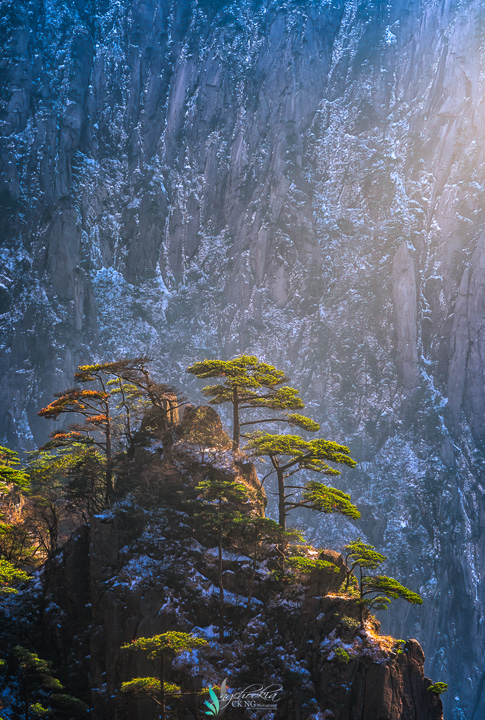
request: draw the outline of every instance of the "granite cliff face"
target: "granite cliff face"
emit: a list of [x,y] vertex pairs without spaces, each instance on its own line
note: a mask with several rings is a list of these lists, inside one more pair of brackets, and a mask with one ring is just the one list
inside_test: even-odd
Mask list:
[[392,0],[387,4],[366,0],[296,1],[118,0],[25,0],[3,3],[0,10],[1,70],[0,193],[3,243],[0,284],[2,407],[0,434],[25,446],[46,433],[35,413],[52,392],[70,384],[75,364],[91,356],[146,351],[155,357],[163,380],[181,382],[188,362],[215,353],[230,354],[249,349],[289,370],[327,436],[347,442],[360,465],[341,479],[363,511],[363,526],[315,527],[326,546],[358,531],[389,554],[389,569],[426,597],[420,613],[391,615],[388,625],[399,635],[415,635],[424,643],[432,676],[452,683],[446,702],[450,718],[480,718],[485,712],[482,677],[485,553],[483,538],[484,406],[484,203],[483,4],[480,0]]

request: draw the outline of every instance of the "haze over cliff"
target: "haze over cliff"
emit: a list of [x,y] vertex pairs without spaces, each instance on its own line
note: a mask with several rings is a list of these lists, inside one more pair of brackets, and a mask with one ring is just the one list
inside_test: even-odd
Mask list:
[[2,236],[0,290],[1,334],[1,437],[24,447],[46,435],[36,410],[56,391],[70,385],[76,364],[91,357],[149,352],[164,380],[178,383],[192,360],[250,350],[289,371],[327,437],[347,443],[360,466],[340,480],[363,512],[360,526],[317,530],[326,544],[360,533],[389,555],[389,569],[426,598],[422,610],[392,615],[388,627],[399,635],[416,636],[424,646],[429,674],[452,685],[445,701],[449,718],[481,718],[485,713],[481,659],[485,650],[483,495],[485,408],[484,357],[485,209],[484,164],[484,8],[480,0],[301,1],[117,0],[26,0],[1,4],[0,168]]

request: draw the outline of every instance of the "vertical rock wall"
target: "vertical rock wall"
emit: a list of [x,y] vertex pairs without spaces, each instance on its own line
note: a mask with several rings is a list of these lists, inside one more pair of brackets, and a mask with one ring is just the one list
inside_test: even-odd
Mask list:
[[26,447],[48,431],[36,416],[38,407],[70,382],[77,363],[90,357],[150,352],[164,380],[186,384],[184,367],[199,356],[252,350],[289,370],[328,437],[348,442],[360,467],[341,479],[363,510],[363,527],[317,523],[317,536],[327,543],[362,533],[389,554],[389,568],[426,597],[421,612],[403,610],[389,619],[394,631],[421,639],[436,678],[454,683],[447,702],[480,717],[483,634],[483,414],[483,157],[484,139],[483,68],[484,12],[481,0],[392,0],[387,4],[367,0],[207,2],[203,0],[76,0],[22,0],[1,6],[0,171],[1,228],[0,313],[1,436]]

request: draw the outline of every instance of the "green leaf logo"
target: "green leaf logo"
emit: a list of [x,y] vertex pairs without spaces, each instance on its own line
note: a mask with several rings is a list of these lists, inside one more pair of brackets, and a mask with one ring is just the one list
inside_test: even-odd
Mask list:
[[218,699],[212,688],[208,691],[212,701],[212,704],[205,700],[205,704],[210,709],[204,711],[206,715],[215,716],[219,715],[219,710],[220,708]]
[[217,697],[213,689],[209,688],[209,694],[212,702],[205,701],[205,705],[209,708],[204,711],[206,715],[214,717],[222,715],[222,714],[230,700],[230,697],[227,691],[227,677],[222,683],[220,689],[220,701]]

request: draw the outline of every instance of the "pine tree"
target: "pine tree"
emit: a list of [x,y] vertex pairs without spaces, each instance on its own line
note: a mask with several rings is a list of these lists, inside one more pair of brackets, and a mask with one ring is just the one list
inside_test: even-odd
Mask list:
[[105,457],[95,447],[74,443],[70,447],[58,449],[56,453],[45,451],[37,451],[29,454],[26,467],[30,477],[30,492],[23,509],[23,525],[45,556],[52,557],[57,550],[60,539],[60,530],[64,520],[78,520],[80,515],[83,522],[88,522],[93,514],[102,510],[105,506],[104,480],[105,476]]
[[[199,378],[220,378],[222,382],[203,387],[202,392],[211,404],[233,403],[233,451],[237,450],[240,444],[241,428],[252,424],[283,422],[295,427],[300,427],[308,431],[316,431],[320,428],[317,423],[304,416],[287,411],[304,408],[304,404],[298,394],[297,390],[289,386],[278,387],[289,380],[284,373],[273,366],[259,361],[255,356],[243,355],[229,361],[217,360],[205,360],[194,364],[186,370]],[[282,415],[275,417],[266,417],[259,419],[249,419],[241,422],[240,410],[253,410],[259,409],[281,411]]]
[[200,511],[196,514],[196,518],[207,532],[215,535],[218,551],[219,618],[219,639],[222,644],[224,638],[224,595],[223,572],[223,547],[225,542],[237,528],[239,522],[244,516],[242,512],[244,505],[249,503],[249,489],[243,484],[235,481],[209,477],[196,486],[199,502],[202,506]]
[[33,542],[29,528],[24,521],[24,509],[21,510],[16,518],[6,522],[0,519],[0,556],[18,568],[34,564],[38,549]]
[[121,359],[111,362],[80,366],[74,377],[77,382],[92,382],[95,377],[99,375],[109,376],[114,379],[118,379],[125,388],[123,402],[125,410],[129,408],[129,400],[138,400],[146,398],[153,405],[163,410],[167,427],[177,421],[179,407],[184,403],[183,399],[179,399],[174,388],[167,384],[156,382],[152,377],[148,368],[151,361],[146,355],[133,358]]
[[342,464],[353,467],[357,464],[350,456],[350,450],[345,446],[323,439],[305,440],[299,436],[291,435],[275,435],[263,433],[254,433],[244,450],[252,452],[255,457],[269,457],[278,480],[278,501],[279,525],[285,530],[288,511],[298,508],[304,508],[326,513],[339,513],[351,518],[360,518],[360,513],[352,503],[349,495],[341,491],[316,481],[309,481],[303,486],[287,485],[287,479],[302,470],[312,471],[325,475],[338,475],[341,473],[327,463]]
[[[393,599],[403,599],[412,604],[422,604],[422,598],[416,593],[410,590],[393,578],[382,575],[366,575],[365,570],[377,570],[387,557],[376,551],[375,547],[363,542],[360,538],[346,545],[347,586],[352,575],[356,578],[359,590],[359,603],[361,611],[361,626],[364,626],[364,611],[373,609],[378,610],[386,610]],[[359,578],[355,573],[356,568],[359,568]]]
[[0,594],[17,593],[16,586],[29,580],[30,576],[20,568],[31,560],[35,552],[27,532],[19,520],[19,508],[25,494],[29,492],[30,486],[30,479],[28,474],[21,466],[20,458],[16,452],[0,445]]
[[149,401],[143,391],[132,383],[124,381],[121,377],[117,376],[107,381],[107,387],[109,388],[111,397],[117,400],[115,407],[121,417],[121,424],[122,428],[121,433],[124,436],[127,447],[132,445],[135,433],[135,428],[140,415],[149,404]]
[[21,466],[19,455],[15,452],[6,447],[0,446],[0,495],[5,496],[13,492],[24,492],[28,490],[29,486],[29,476]]
[[[67,431],[62,430],[53,433],[50,440],[42,449],[67,448],[83,445],[87,447],[96,448],[105,455],[105,488],[106,502],[110,501],[113,495],[113,477],[116,451],[121,450],[132,441],[134,432],[133,421],[138,410],[148,402],[162,409],[167,427],[178,411],[179,404],[175,392],[167,385],[155,383],[147,370],[148,358],[142,357],[80,366],[74,377],[81,386],[70,388],[62,393],[57,394],[55,400],[38,412],[39,416],[56,420],[62,415],[68,414],[81,417],[84,422],[71,425]],[[86,390],[82,386],[87,383],[95,386]]]
[[388,558],[380,553],[372,546],[363,542],[359,537],[357,540],[350,543],[344,548],[347,552],[345,559],[345,563],[347,576],[346,581],[346,589],[348,588],[355,569],[359,565],[361,569],[372,570],[376,570]]
[[0,556],[0,596],[3,594],[13,594],[17,592],[15,586],[21,584],[30,580],[30,576],[25,572],[18,568],[11,562]]
[[235,524],[238,531],[235,537],[235,543],[251,560],[251,573],[249,582],[247,607],[250,607],[253,595],[257,566],[272,556],[276,556],[281,568],[283,568],[287,546],[291,543],[303,539],[300,533],[295,530],[284,531],[279,524],[269,518],[258,516],[244,516],[235,520]]
[[22,703],[24,720],[51,715],[62,716],[68,718],[84,717],[88,710],[87,705],[75,697],[67,693],[63,692],[64,688],[60,681],[54,676],[52,669],[52,663],[41,658],[35,653],[21,646],[15,646],[14,653],[17,661],[20,678],[20,698]]
[[46,452],[36,452],[30,454],[27,463],[31,486],[31,492],[23,511],[23,523],[27,528],[33,540],[45,556],[52,557],[57,550],[59,537],[59,530],[61,521],[68,516],[65,500],[63,502],[64,485],[69,459],[69,455],[57,455]]
[[132,642],[122,646],[121,650],[127,650],[146,653],[149,659],[158,662],[158,677],[135,678],[122,684],[121,691],[125,693],[131,692],[149,697],[155,701],[160,707],[160,720],[166,720],[166,697],[173,695],[178,695],[181,691],[179,687],[165,682],[165,663],[178,653],[199,649],[207,645],[207,641],[188,633],[170,631],[165,633],[148,638],[142,637]]
[[62,414],[73,414],[84,418],[84,423],[73,425],[67,432],[62,430],[52,433],[50,441],[41,449],[48,450],[54,448],[69,448],[81,445],[100,448],[106,458],[105,483],[105,492],[107,501],[111,499],[113,491],[113,467],[114,451],[113,447],[114,421],[111,410],[110,394],[106,387],[106,382],[102,378],[98,389],[84,389],[76,387],[71,388],[57,395],[55,400],[38,412],[39,416],[49,419],[57,420]]

